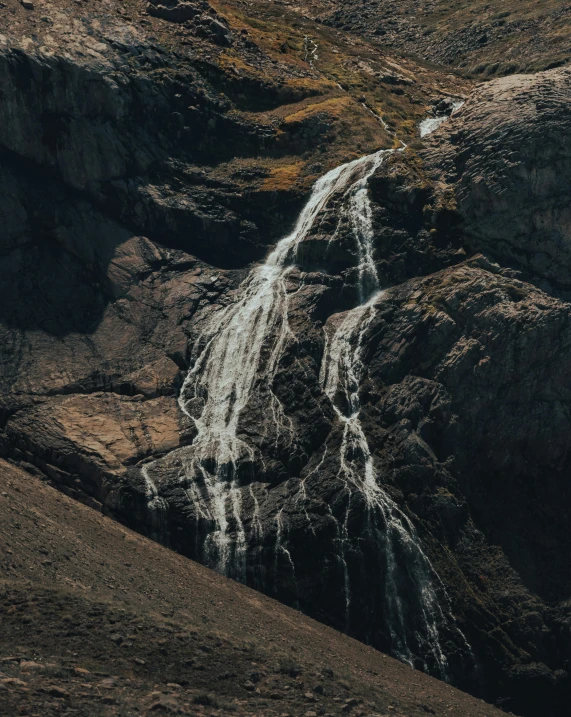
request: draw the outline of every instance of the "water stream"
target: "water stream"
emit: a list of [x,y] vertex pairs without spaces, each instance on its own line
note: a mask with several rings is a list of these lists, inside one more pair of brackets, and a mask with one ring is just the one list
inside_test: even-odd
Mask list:
[[[405,617],[406,604],[416,600],[418,605],[415,621],[417,625],[415,642],[421,645],[423,654],[431,654],[433,664],[442,679],[447,679],[447,663],[439,638],[439,626],[452,623],[448,599],[437,575],[424,552],[413,525],[383,488],[361,421],[361,409],[359,391],[366,369],[363,359],[364,339],[378,307],[388,294],[383,291],[375,291],[366,302],[346,313],[327,342],[320,380],[326,395],[330,398],[343,430],[340,448],[338,477],[343,481],[348,498],[341,542],[341,549],[350,544],[348,523],[352,500],[357,494],[365,498],[369,533],[383,552],[385,562],[383,579],[384,607],[390,632],[391,653],[412,666],[419,645],[411,645],[409,639],[410,628]],[[345,565],[345,599],[348,623],[351,604],[349,573]],[[406,575],[406,581],[398,573],[402,570]]]
[[318,45],[313,38],[308,36],[304,36],[304,61],[307,62],[312,69],[315,69],[315,63],[319,58],[317,53],[318,49]]
[[[237,301],[214,313],[204,334],[197,340],[198,354],[179,395],[180,408],[194,423],[197,431],[192,445],[180,450],[181,483],[198,516],[212,525],[202,547],[201,560],[221,573],[245,581],[248,541],[261,534],[260,506],[251,485],[245,489],[239,473],[261,457],[245,438],[239,424],[245,409],[255,396],[263,395],[264,416],[278,436],[292,436],[293,427],[272,387],[280,359],[289,341],[295,340],[288,322],[288,276],[295,265],[296,251],[332,198],[337,199],[336,209],[349,224],[356,247],[359,305],[339,317],[337,322],[328,322],[320,382],[335,411],[342,430],[341,447],[325,445],[322,462],[334,449],[338,463],[338,477],[348,498],[345,517],[337,532],[343,565],[347,617],[351,607],[350,573],[344,553],[351,540],[348,523],[352,500],[358,495],[365,500],[369,533],[384,556],[384,605],[379,605],[390,625],[392,654],[412,664],[413,653],[431,655],[432,671],[446,679],[446,660],[439,640],[439,625],[454,625],[444,590],[422,547],[412,524],[385,491],[361,422],[359,391],[366,369],[363,358],[364,340],[379,305],[388,297],[380,288],[373,253],[374,242],[372,212],[368,188],[369,179],[388,155],[398,150],[382,150],[333,169],[318,180],[292,232],[277,244],[263,263],[255,266],[238,290]],[[165,508],[153,474],[161,458],[143,469],[149,511],[157,513],[157,525],[162,521]],[[287,543],[283,505],[276,515],[276,567],[280,556],[290,564],[294,580],[296,567]],[[403,603],[411,598],[402,589],[413,591],[418,610],[413,625],[408,624]],[[297,500],[306,503],[306,478],[301,481]],[[243,501],[248,500],[251,515],[244,515]],[[411,632],[416,635],[414,647],[408,642]],[[402,571],[408,576],[404,582],[398,578]]]
[[206,558],[209,564],[224,573],[240,579],[244,578],[246,544],[241,515],[241,494],[238,472],[239,465],[256,460],[254,450],[239,434],[240,417],[255,390],[264,390],[269,405],[265,406],[267,421],[272,421],[278,434],[291,432],[292,428],[278,399],[272,391],[272,382],[286,343],[292,336],[288,322],[288,306],[287,277],[292,269],[297,246],[307,235],[320,213],[334,195],[348,195],[349,210],[358,233],[360,283],[365,287],[374,283],[376,275],[371,250],[370,208],[367,195],[367,180],[390,150],[384,150],[333,169],[317,181],[292,233],[281,240],[263,263],[255,267],[241,287],[238,300],[216,314],[198,343],[205,346],[185,380],[179,399],[180,407],[194,422],[198,431],[193,443],[184,453],[185,474],[190,477],[200,476],[203,486],[201,496],[216,527],[210,534]]
[[427,117],[419,124],[419,132],[421,139],[435,131],[439,126],[445,122],[464,105],[464,101],[460,100],[452,101],[452,110],[451,114],[447,114],[434,117]]

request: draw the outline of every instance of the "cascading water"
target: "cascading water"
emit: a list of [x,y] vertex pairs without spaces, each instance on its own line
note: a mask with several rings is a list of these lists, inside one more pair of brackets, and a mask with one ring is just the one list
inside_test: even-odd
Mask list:
[[164,499],[160,497],[158,490],[154,482],[149,476],[148,469],[152,464],[142,467],[141,472],[145,485],[145,495],[147,503],[147,508],[150,515],[150,519],[151,537],[157,540],[161,540],[161,534],[164,530],[167,507]]
[[[384,551],[384,605],[379,605],[389,625],[392,653],[412,664],[413,652],[431,656],[431,670],[446,678],[446,660],[439,642],[439,625],[454,625],[445,594],[437,575],[422,550],[412,524],[382,488],[360,418],[359,387],[364,374],[363,341],[378,304],[383,301],[373,255],[373,222],[367,182],[388,154],[399,150],[383,150],[333,169],[317,181],[292,233],[281,240],[263,263],[254,268],[238,290],[238,300],[215,313],[198,342],[198,355],[186,378],[179,399],[180,408],[197,426],[192,445],[175,451],[180,483],[197,518],[207,522],[209,527],[196,555],[206,564],[231,577],[246,581],[247,546],[264,536],[259,499],[251,483],[245,488],[244,473],[262,458],[257,448],[246,441],[239,423],[248,404],[263,394],[266,422],[271,422],[278,440],[281,435],[291,439],[294,429],[272,387],[280,359],[289,341],[296,341],[288,322],[289,303],[288,276],[293,268],[297,248],[314,226],[317,218],[334,197],[352,232],[356,245],[359,305],[344,315],[334,332],[328,335],[320,376],[323,391],[330,400],[343,431],[340,449],[326,444],[317,472],[333,450],[338,452],[338,475],[348,500],[343,523],[329,512],[338,524],[337,535],[343,566],[346,616],[351,608],[351,575],[345,552],[351,541],[348,524],[351,502],[358,493],[366,501],[367,529],[378,551]],[[145,487],[150,511],[163,520],[164,503],[159,494],[164,459],[159,459],[144,468]],[[296,582],[294,558],[288,547],[283,504],[275,514],[275,574],[282,559]],[[406,585],[414,592],[419,614],[412,625],[407,623],[398,575],[402,571],[408,574]],[[306,507],[308,475],[301,481],[293,503],[301,502],[313,536],[315,531]],[[414,652],[407,637],[412,631],[417,636]],[[434,586],[438,587],[444,606],[440,603]],[[250,515],[242,509],[247,501]]]
[[425,118],[419,125],[419,133],[421,138],[425,137],[433,132],[442,124],[447,120],[464,105],[464,101],[458,100],[452,102],[452,109],[451,113],[438,116]]
[[[365,303],[346,313],[332,336],[328,341],[320,378],[324,391],[330,399],[343,428],[339,457],[338,477],[343,481],[348,498],[341,549],[350,541],[347,526],[352,496],[357,493],[365,497],[368,528],[384,551],[385,565],[383,588],[392,653],[413,666],[415,650],[410,647],[407,633],[411,630],[404,617],[403,606],[410,597],[403,589],[398,578],[398,557],[405,558],[408,577],[407,590],[414,589],[420,609],[416,617],[418,625],[416,642],[421,644],[422,652],[431,654],[433,662],[442,678],[447,679],[447,664],[439,639],[439,626],[452,621],[447,598],[438,577],[424,553],[412,524],[381,486],[369,445],[360,420],[359,390],[365,369],[362,359],[363,341],[376,310],[376,305],[384,300],[385,292],[377,290]],[[349,621],[350,595],[349,575],[345,566],[347,623]],[[434,587],[435,583],[440,589],[440,598]]]
[[[373,231],[372,212],[368,194],[368,181],[378,164],[353,185],[349,191],[347,214],[358,249],[358,287],[361,304],[345,314],[332,336],[327,336],[320,377],[322,388],[331,401],[343,429],[339,457],[339,478],[343,481],[348,499],[342,537],[340,541],[342,552],[349,539],[347,527],[352,495],[357,492],[365,497],[369,527],[382,541],[386,559],[384,592],[393,654],[413,665],[413,651],[407,642],[407,627],[403,615],[403,603],[408,596],[401,593],[396,575],[398,571],[397,554],[406,555],[409,573],[420,601],[421,610],[420,621],[423,634],[420,638],[426,651],[430,652],[442,679],[447,677],[446,660],[439,641],[438,625],[446,623],[447,619],[433,585],[439,579],[421,548],[413,526],[405,515],[381,487],[367,439],[361,424],[359,390],[365,369],[362,359],[363,339],[376,311],[376,305],[383,301],[386,292],[381,291],[373,256]],[[347,623],[350,605],[349,577],[344,556],[344,563]]]
[[[215,526],[209,536],[204,558],[213,568],[238,579],[245,579],[246,540],[241,517],[241,492],[238,479],[238,465],[254,461],[254,450],[238,434],[240,416],[251,398],[254,387],[262,384],[268,397],[270,414],[278,433],[292,431],[281,405],[271,388],[272,379],[286,343],[291,334],[288,323],[288,298],[286,279],[292,268],[291,260],[298,245],[305,237],[332,196],[340,193],[349,195],[350,212],[359,228],[362,283],[370,282],[375,271],[370,250],[370,209],[366,196],[366,182],[389,150],[384,150],[333,169],[317,181],[292,233],[280,241],[264,263],[253,269],[241,288],[241,298],[218,313],[199,343],[205,346],[185,381],[179,399],[180,408],[196,423],[197,436],[182,457],[185,475],[193,479],[198,476],[201,482],[200,498]],[[195,493],[188,498],[196,501]]]
[[314,69],[315,63],[319,58],[318,53],[317,55],[318,46],[314,39],[308,36],[304,36],[304,61],[308,63],[311,68]]

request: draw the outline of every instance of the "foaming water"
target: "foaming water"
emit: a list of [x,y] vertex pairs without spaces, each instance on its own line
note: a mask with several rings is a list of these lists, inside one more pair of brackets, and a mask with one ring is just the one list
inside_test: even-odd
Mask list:
[[152,463],[142,467],[141,472],[144,480],[145,488],[145,495],[147,503],[147,507],[150,517],[151,538],[160,541],[164,528],[166,520],[167,506],[165,500],[160,496],[156,485],[149,474],[149,469],[152,465]]
[[[410,625],[406,624],[403,607],[412,596],[406,591],[413,590],[420,609],[417,619],[416,639],[423,647],[423,653],[430,653],[442,679],[447,678],[447,662],[439,640],[439,626],[453,621],[451,615],[447,615],[441,605],[443,589],[435,572],[423,551],[413,525],[382,487],[360,418],[361,409],[359,390],[365,371],[363,360],[364,339],[376,312],[376,306],[384,300],[387,292],[377,291],[365,303],[346,313],[328,342],[320,378],[324,390],[332,403],[343,429],[339,458],[338,477],[342,480],[348,497],[341,549],[350,542],[347,526],[353,496],[360,494],[365,499],[369,532],[384,551],[385,566],[384,587],[386,622],[390,631],[392,654],[413,666],[415,652],[409,643]],[[345,600],[348,624],[351,597],[348,572],[345,568]],[[405,570],[408,578],[406,583],[399,579],[399,570]],[[440,600],[433,585],[438,585],[441,595]],[[406,565],[397,564],[405,556]]]
[[[320,374],[321,387],[331,402],[343,431],[340,448],[325,445],[317,471],[334,450],[339,464],[338,474],[347,497],[347,508],[341,522],[327,506],[337,525],[337,538],[343,570],[344,594],[347,623],[351,608],[351,572],[346,555],[352,540],[348,524],[353,499],[363,496],[366,506],[369,534],[384,557],[384,605],[379,605],[389,626],[393,654],[412,664],[415,657],[407,635],[416,634],[415,653],[429,654],[438,674],[446,679],[446,660],[439,642],[439,625],[453,624],[444,590],[421,546],[413,526],[382,487],[362,424],[359,391],[365,372],[364,341],[379,304],[387,297],[380,287],[374,260],[373,218],[368,188],[369,179],[392,150],[383,150],[333,169],[317,181],[293,231],[279,242],[263,263],[254,267],[238,290],[238,300],[213,314],[197,344],[198,355],[185,380],[179,399],[180,408],[197,426],[193,444],[177,451],[180,483],[198,519],[209,523],[206,535],[198,549],[201,561],[234,579],[245,581],[248,543],[265,539],[259,503],[251,484],[243,477],[260,458],[258,450],[247,440],[240,424],[247,406],[262,396],[266,424],[271,423],[276,436],[287,442],[293,439],[293,427],[272,387],[279,362],[289,341],[295,341],[288,322],[288,276],[294,265],[297,249],[333,197],[340,217],[349,225],[356,246],[359,305],[341,316],[335,331],[326,331],[326,346]],[[287,544],[287,529],[283,504],[273,518],[274,574],[282,562],[297,586],[295,559]],[[161,520],[165,506],[151,475],[161,458],[143,469],[149,509]],[[295,502],[301,504],[313,536],[316,531],[306,508],[310,475],[301,480]],[[403,605],[411,596],[403,593],[403,583],[413,594],[419,613],[411,626]],[[444,605],[439,603],[435,585],[444,596]],[[398,577],[407,574],[405,582]]]
[[[364,340],[380,304],[387,298],[387,292],[381,290],[373,257],[374,241],[372,213],[367,184],[378,165],[354,184],[350,191],[347,215],[358,246],[359,266],[359,293],[361,304],[344,314],[332,334],[326,333],[326,345],[320,373],[320,382],[336,413],[343,430],[339,454],[339,475],[348,498],[344,520],[340,524],[339,540],[343,567],[347,628],[350,620],[351,596],[350,576],[345,552],[350,543],[348,524],[352,498],[358,494],[365,498],[369,532],[384,551],[385,567],[384,584],[385,608],[390,632],[392,654],[413,666],[419,643],[424,654],[430,654],[441,679],[448,678],[447,660],[440,643],[439,626],[446,625],[455,631],[469,653],[471,649],[454,622],[448,597],[438,576],[424,552],[413,525],[382,487],[362,424],[359,391],[366,369],[363,359]],[[404,606],[411,599],[410,590],[414,591],[414,596],[419,608],[414,627],[406,622]],[[409,645],[410,628],[414,629],[416,646]],[[407,582],[400,580],[400,572],[407,573]]]
[[313,38],[308,36],[304,36],[304,59],[309,65],[313,70],[315,67],[315,63],[319,58],[317,53],[318,49],[318,45]]
[[[292,428],[271,386],[285,345],[292,336],[288,322],[288,295],[286,284],[298,244],[307,236],[319,214],[335,194],[348,195],[349,212],[357,225],[361,214],[370,210],[366,196],[368,179],[389,151],[384,150],[335,168],[317,181],[292,233],[281,240],[263,264],[255,267],[239,290],[240,298],[214,316],[200,342],[205,347],[185,380],[179,399],[180,408],[195,422],[197,434],[192,445],[183,455],[184,471],[190,479],[201,478],[200,498],[215,526],[208,539],[204,556],[209,564],[224,573],[245,580],[246,539],[241,516],[241,492],[238,479],[239,466],[255,461],[254,449],[239,435],[239,420],[256,387],[268,396],[267,419],[273,421],[277,434],[291,432]],[[364,280],[375,273],[370,248],[370,215],[358,228],[359,268]]]
[[464,101],[459,100],[452,103],[452,111],[451,115],[444,115],[436,117],[429,117],[424,119],[419,125],[419,132],[421,139],[435,131],[439,126],[445,122],[464,105]]

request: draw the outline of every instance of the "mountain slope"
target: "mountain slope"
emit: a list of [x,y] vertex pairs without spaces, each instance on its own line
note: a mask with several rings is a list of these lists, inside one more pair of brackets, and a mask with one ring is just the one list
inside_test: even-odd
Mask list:
[[9,464],[0,461],[0,557],[3,572],[0,584],[0,714],[24,713],[101,715],[174,714],[361,715],[492,717],[501,712],[275,602],[171,552],[70,499]]
[[452,66],[466,72],[490,76],[542,70],[566,64],[571,58],[571,8],[561,0],[550,0],[539,3],[529,0],[508,3],[498,0],[473,2],[441,0],[405,0],[396,4],[380,0],[373,0],[365,5],[348,0],[333,2],[326,0],[313,6],[312,13],[319,14],[326,22],[357,34],[376,38],[383,45],[419,56],[428,61]]

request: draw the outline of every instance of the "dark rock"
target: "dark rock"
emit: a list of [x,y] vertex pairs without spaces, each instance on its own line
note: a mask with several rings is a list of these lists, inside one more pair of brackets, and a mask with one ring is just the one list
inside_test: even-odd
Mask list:
[[444,169],[447,183],[441,194],[448,194],[462,223],[462,229],[473,251],[484,251],[504,262],[508,262],[530,276],[535,275],[546,289],[550,285],[567,290],[571,287],[571,266],[567,249],[570,225],[566,207],[569,190],[568,152],[569,123],[566,86],[571,76],[568,70],[561,69],[533,75],[504,78],[476,91],[467,105],[450,122],[442,126],[432,141],[439,143],[427,151],[427,160],[434,177]]
[[180,23],[195,19],[198,16],[208,7],[207,3],[192,2],[177,0],[150,0],[146,11],[151,15],[174,22]]

